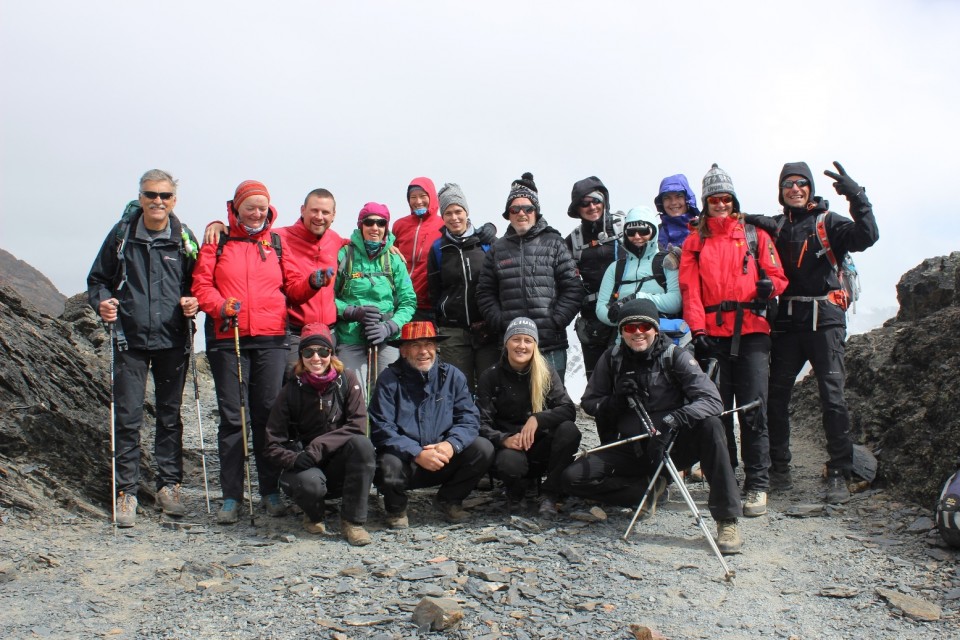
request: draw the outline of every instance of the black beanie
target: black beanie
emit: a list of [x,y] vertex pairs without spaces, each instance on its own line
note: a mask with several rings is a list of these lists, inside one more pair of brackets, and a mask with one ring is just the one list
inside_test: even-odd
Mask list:
[[536,215],[539,220],[540,208],[537,188],[531,172],[524,172],[520,178],[511,184],[511,188],[502,217],[509,220],[509,208],[513,200],[517,198],[524,197],[529,198],[536,211]]
[[815,194],[815,187],[812,173],[806,162],[793,162],[784,164],[780,174],[778,185],[778,198],[781,205],[786,206],[783,197],[783,190],[780,186],[787,177],[793,175],[801,176],[809,181],[809,186],[810,190],[809,197],[812,200]]

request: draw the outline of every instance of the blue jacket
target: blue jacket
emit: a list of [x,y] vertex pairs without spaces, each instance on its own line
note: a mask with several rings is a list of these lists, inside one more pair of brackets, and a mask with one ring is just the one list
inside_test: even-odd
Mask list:
[[379,454],[390,453],[406,461],[418,456],[425,445],[448,441],[457,454],[472,444],[479,432],[479,412],[472,399],[465,375],[452,365],[439,361],[425,374],[418,371],[401,358],[386,369],[379,377],[371,399],[368,412],[371,429],[370,436]]
[[[661,315],[676,315],[682,312],[682,305],[678,270],[664,267],[664,275],[666,279],[666,290],[652,277],[654,273],[653,264],[658,251],[651,241],[639,251],[629,243],[629,239],[624,236],[623,245],[628,250],[623,252],[626,261],[622,281],[618,290],[618,300],[622,303],[627,296],[650,299],[655,303]],[[597,318],[607,325],[616,326],[616,322],[609,318],[609,306],[616,282],[617,261],[608,266],[599,289],[596,307]],[[632,222],[643,220],[655,225],[655,215],[649,207],[642,206],[631,209],[628,213],[624,223],[625,227]],[[646,280],[638,286],[641,280]]]
[[[700,215],[697,205],[696,196],[689,186],[686,176],[682,174],[676,174],[665,178],[661,181],[658,194],[655,198],[655,206],[660,215],[660,221],[658,237],[658,244],[661,249],[666,249],[670,246],[681,247],[689,232],[689,222]],[[685,192],[688,211],[680,216],[672,217],[664,212],[662,201],[663,194],[668,192]]]

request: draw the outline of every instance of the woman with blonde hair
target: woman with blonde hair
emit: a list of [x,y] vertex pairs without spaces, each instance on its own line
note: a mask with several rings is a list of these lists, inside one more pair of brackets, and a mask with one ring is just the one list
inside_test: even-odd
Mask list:
[[496,450],[492,471],[505,485],[508,509],[515,511],[522,508],[529,478],[546,476],[540,491],[539,516],[548,519],[556,518],[560,474],[571,461],[580,443],[581,434],[575,422],[575,408],[559,376],[539,351],[537,326],[530,318],[518,317],[509,324],[505,332],[504,349],[499,364],[483,372],[478,383],[477,404],[481,414],[480,435],[491,441]]

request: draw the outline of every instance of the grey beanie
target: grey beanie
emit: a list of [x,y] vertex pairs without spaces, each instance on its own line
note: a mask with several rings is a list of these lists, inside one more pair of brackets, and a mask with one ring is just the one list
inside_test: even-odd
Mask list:
[[621,310],[618,326],[618,331],[626,324],[645,322],[652,324],[659,334],[659,313],[655,303],[651,300],[646,298],[636,298],[624,304]]
[[524,317],[517,317],[509,323],[504,335],[504,345],[513,336],[518,334],[527,335],[533,338],[535,342],[539,342],[537,325],[530,318]]
[[439,213],[442,215],[449,205],[456,204],[460,206],[469,214],[469,208],[462,190],[458,184],[454,183],[445,183],[438,193],[439,207]]
[[739,212],[740,208],[739,203],[731,177],[714,162],[711,168],[704,177],[702,183],[702,201],[706,210],[707,202],[707,198],[714,195],[724,193],[731,195],[734,200],[734,211]]

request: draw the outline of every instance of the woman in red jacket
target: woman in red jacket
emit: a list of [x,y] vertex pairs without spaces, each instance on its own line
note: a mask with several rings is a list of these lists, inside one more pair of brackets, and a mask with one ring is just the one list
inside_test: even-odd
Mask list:
[[277,218],[277,212],[269,203],[269,192],[261,182],[245,181],[238,186],[233,199],[227,203],[229,226],[219,243],[202,245],[194,272],[193,293],[207,317],[207,353],[215,383],[220,417],[218,436],[221,486],[224,502],[216,517],[219,523],[228,524],[237,522],[244,492],[244,449],[240,416],[240,391],[233,326],[239,327],[239,359],[243,370],[244,395],[249,409],[246,415],[252,432],[260,494],[269,514],[277,517],[286,513],[278,488],[279,470],[264,459],[265,429],[269,413],[281,387],[289,341],[287,334],[287,300],[301,305],[330,281],[325,270],[302,275],[283,257],[279,237],[270,230]]
[[[769,370],[770,328],[767,316],[768,302],[786,288],[787,281],[772,241],[767,233],[744,222],[730,176],[714,164],[703,180],[702,200],[707,208],[684,243],[680,264],[680,285],[685,320],[691,328],[698,359],[717,358],[719,362],[719,387],[725,410],[761,399],[760,407],[740,413],[742,455],[745,468],[744,516],[758,516],[766,513],[770,458],[766,411]],[[724,417],[732,463],[736,467],[737,459],[732,414]]]

